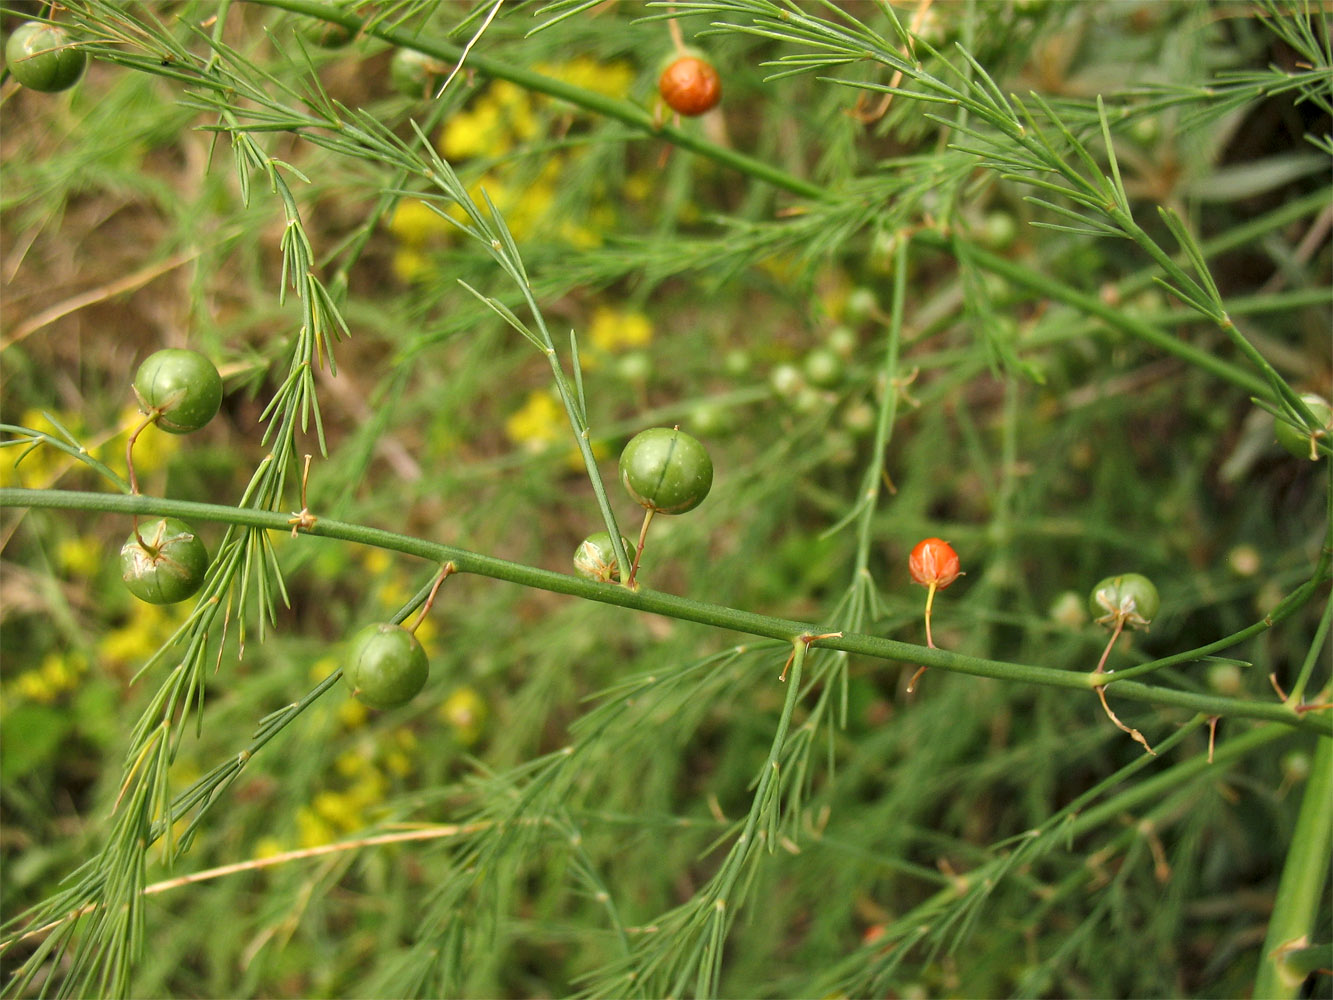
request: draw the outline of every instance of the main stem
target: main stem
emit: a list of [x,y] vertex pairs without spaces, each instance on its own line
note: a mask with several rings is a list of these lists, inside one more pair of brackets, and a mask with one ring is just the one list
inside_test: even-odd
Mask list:
[[[471,573],[556,593],[788,642],[801,635],[830,631],[813,624],[779,618],[646,589],[632,590],[508,561],[435,542],[329,518],[319,518],[311,526],[299,532],[398,551],[438,564],[453,562],[460,573]],[[1328,713],[1298,712],[1288,705],[1228,698],[1130,681],[1109,681],[1094,674],[976,657],[870,635],[851,633],[822,640],[822,646],[895,662],[910,662],[975,676],[1081,690],[1112,682],[1119,697],[1186,709],[1212,716],[1268,720],[1333,738],[1333,718]],[[281,512],[151,497],[71,491],[4,488],[0,490],[0,507],[88,510],[129,515],[152,514],[245,526],[291,533],[290,517]]]

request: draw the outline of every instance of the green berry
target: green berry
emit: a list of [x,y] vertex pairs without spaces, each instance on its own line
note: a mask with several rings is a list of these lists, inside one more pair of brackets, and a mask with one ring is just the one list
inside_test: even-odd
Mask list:
[[59,26],[35,21],[29,21],[19,26],[11,35],[5,49],[7,66],[16,80],[29,89],[42,92],[59,92],[71,87],[82,77],[88,59],[82,50],[74,46],[67,32]]
[[[301,35],[308,41],[322,48],[333,49],[345,46],[353,39],[355,32],[338,22],[327,20],[317,16],[302,18],[298,26]],[[340,12],[344,8],[351,6],[353,0],[335,0],[326,5],[331,12]]]
[[184,349],[163,349],[149,356],[139,367],[134,383],[134,388],[143,412],[157,415],[157,426],[176,435],[188,433],[204,427],[218,412],[223,392],[222,380],[217,370],[205,356],[196,351]]
[[375,709],[390,709],[406,704],[424,687],[429,673],[429,663],[423,647],[411,632],[399,625],[387,623],[375,623],[362,629],[351,639],[344,662],[344,679],[357,699]]
[[414,49],[399,48],[394,53],[390,63],[390,78],[397,90],[408,97],[419,98],[431,96],[436,87],[445,79],[447,68],[438,60]]
[[1315,445],[1317,439],[1328,439],[1333,432],[1333,407],[1322,397],[1313,393],[1306,393],[1301,396],[1302,400],[1315,416],[1320,425],[1318,429],[1312,432],[1306,427],[1298,427],[1279,416],[1275,425],[1275,434],[1278,442],[1283,448],[1296,457],[1316,460],[1321,456]]
[[174,518],[163,518],[150,524],[142,525],[137,533],[131,533],[120,550],[122,577],[127,588],[138,598],[148,603],[160,605],[175,603],[189,598],[199,590],[204,580],[208,566],[208,554],[203,543],[186,523]]
[[1134,572],[1105,578],[1094,587],[1089,599],[1089,608],[1097,623],[1113,628],[1118,624],[1128,627],[1147,627],[1160,609],[1160,597],[1154,584],[1145,576]]
[[699,441],[678,429],[668,428],[653,428],[637,434],[626,446],[620,458],[619,466],[621,481],[630,494],[641,506],[659,513],[678,514],[694,509],[705,499],[711,488],[713,477],[713,465],[707,451]]
[[[592,534],[583,540],[576,550],[573,560],[574,568],[580,576],[601,582],[619,582],[620,572],[610,534],[604,531]],[[629,540],[621,536],[622,545],[627,554],[633,553]]]
[[842,359],[833,349],[825,347],[817,347],[808,352],[803,360],[803,371],[805,377],[811,385],[826,389],[836,387],[842,380],[845,369]]

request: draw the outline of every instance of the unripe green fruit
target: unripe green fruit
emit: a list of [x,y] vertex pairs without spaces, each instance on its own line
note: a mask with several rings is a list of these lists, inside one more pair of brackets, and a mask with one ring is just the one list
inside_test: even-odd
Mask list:
[[1315,438],[1322,438],[1327,440],[1333,432],[1333,407],[1322,397],[1313,393],[1305,393],[1300,397],[1320,423],[1320,428],[1312,432],[1308,428],[1295,426],[1282,418],[1277,419],[1275,425],[1275,435],[1278,442],[1283,448],[1296,457],[1316,460],[1321,456],[1315,447]]
[[6,62],[13,77],[25,87],[38,92],[59,92],[71,87],[82,77],[88,57],[81,49],[74,47],[67,32],[59,26],[31,20],[19,26],[10,36],[6,45]]
[[[355,33],[344,25],[317,17],[306,17],[297,25],[301,35],[308,41],[322,48],[333,49],[345,46],[353,39]],[[350,6],[353,0],[334,0],[327,5],[332,12]]]
[[186,522],[173,518],[162,518],[155,522],[141,526],[139,532],[130,534],[121,549],[122,578],[127,588],[138,598],[148,603],[160,605],[175,603],[189,598],[199,590],[205,578],[209,561],[205,546]]
[[447,74],[447,68],[438,60],[414,49],[400,48],[394,52],[390,64],[390,78],[397,90],[407,96],[417,98],[428,97],[445,78]]
[[1154,584],[1145,576],[1134,572],[1105,578],[1094,587],[1089,598],[1089,607],[1097,622],[1113,629],[1118,622],[1123,622],[1125,627],[1147,627],[1160,610],[1160,597]]
[[[620,572],[610,534],[604,531],[592,534],[583,540],[576,550],[573,561],[574,567],[578,575],[601,582],[619,582]],[[629,540],[621,536],[622,545],[628,556],[633,552]]]
[[707,451],[699,441],[678,429],[668,428],[652,428],[637,435],[626,445],[619,462],[621,481],[629,493],[641,506],[659,513],[678,514],[694,509],[705,499],[711,488],[713,477],[713,465]]
[[803,371],[806,379],[814,386],[826,389],[836,387],[842,380],[845,368],[841,358],[831,348],[817,347],[808,352],[803,361]]
[[158,413],[157,426],[172,433],[182,434],[201,429],[218,413],[223,392],[223,384],[218,371],[204,355],[189,349],[163,349],[149,356],[139,368],[133,385],[143,413]]
[[343,677],[355,697],[368,706],[379,709],[395,708],[407,703],[424,688],[429,672],[429,664],[425,651],[414,635],[402,626],[388,623],[376,623],[364,627],[351,639],[344,662]]

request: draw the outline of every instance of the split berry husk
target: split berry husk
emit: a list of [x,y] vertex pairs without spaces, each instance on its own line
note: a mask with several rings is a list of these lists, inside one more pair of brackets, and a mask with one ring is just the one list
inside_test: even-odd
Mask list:
[[673,111],[686,116],[698,116],[716,107],[722,96],[720,76],[715,68],[705,60],[693,55],[685,55],[673,60],[662,73],[658,82],[659,92],[665,102]]
[[6,62],[11,73],[18,82],[31,90],[50,93],[66,90],[79,81],[86,67],[87,57],[82,50],[74,46],[67,32],[59,26],[36,21],[28,21],[17,28],[10,36],[5,48]]
[[[573,561],[576,572],[583,577],[601,582],[620,582],[620,570],[610,534],[604,531],[591,534],[581,542],[575,552]],[[622,536],[622,548],[628,553],[633,552],[630,541]]]
[[140,365],[134,381],[134,389],[143,412],[157,415],[156,424],[167,432],[185,434],[202,428],[218,413],[224,388],[221,377],[211,361],[199,352],[186,349],[163,349],[152,354]]
[[909,570],[912,580],[916,583],[942,590],[952,584],[960,574],[960,563],[958,555],[949,543],[937,538],[928,538],[919,542],[913,549],[909,557]]
[[1333,434],[1333,409],[1327,400],[1315,393],[1305,393],[1300,397],[1320,423],[1320,427],[1312,432],[1306,427],[1296,427],[1286,419],[1279,417],[1275,424],[1275,435],[1278,442],[1285,450],[1296,457],[1316,460],[1321,456],[1315,445],[1317,439],[1322,438],[1326,440]]
[[1097,623],[1113,629],[1118,626],[1130,628],[1147,628],[1160,609],[1160,597],[1154,584],[1147,577],[1137,573],[1128,573],[1105,578],[1094,587],[1089,598],[1089,607]]
[[620,457],[619,468],[622,483],[633,498],[644,508],[658,513],[679,514],[696,508],[708,496],[713,480],[713,465],[706,449],[698,440],[678,429],[661,427],[646,430],[638,434],[627,444]]
[[122,578],[127,588],[138,598],[148,603],[159,605],[176,603],[192,596],[200,589],[206,574],[209,560],[205,546],[187,523],[174,518],[161,518],[155,522],[142,526],[128,537],[121,549]]
[[422,690],[428,678],[429,664],[424,648],[411,632],[399,625],[388,623],[375,623],[362,628],[351,640],[344,662],[344,679],[357,699],[375,709],[390,709],[406,704]]

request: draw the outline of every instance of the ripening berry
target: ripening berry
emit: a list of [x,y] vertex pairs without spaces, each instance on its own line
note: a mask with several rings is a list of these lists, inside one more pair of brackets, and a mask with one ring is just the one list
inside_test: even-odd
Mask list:
[[954,582],[960,574],[960,563],[956,552],[948,543],[938,538],[927,538],[918,543],[912,551],[909,558],[909,571],[914,582],[937,589],[944,589]]
[[720,77],[715,68],[706,61],[695,56],[686,55],[676,59],[668,65],[659,78],[659,92],[667,105],[679,114],[687,116],[698,116],[716,107],[722,96]]

